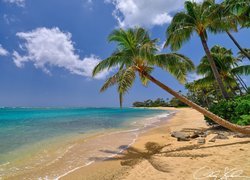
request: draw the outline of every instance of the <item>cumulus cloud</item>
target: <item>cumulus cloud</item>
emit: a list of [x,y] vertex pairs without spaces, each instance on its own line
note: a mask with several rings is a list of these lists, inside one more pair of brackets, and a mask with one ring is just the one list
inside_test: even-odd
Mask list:
[[2,0],[5,2],[18,5],[18,6],[23,7],[25,6],[25,0]]
[[[75,49],[73,45],[74,44],[71,39],[71,34],[68,32],[63,32],[58,28],[54,28],[50,29],[42,27],[44,28],[38,28],[32,31],[28,32],[20,32],[16,34],[20,39],[24,40],[24,43],[20,44],[21,49],[25,51],[26,54],[22,55],[18,52],[14,50],[13,56],[14,62],[17,67],[23,67],[26,62],[32,62],[36,68],[42,69],[45,72],[50,74],[51,73],[50,69],[53,67],[57,67],[66,69],[71,73],[87,77],[91,77],[93,68],[100,62],[100,58],[94,55],[91,55],[82,59],[81,59],[79,55],[75,53]],[[99,79],[104,78],[108,73],[108,71],[104,71],[95,78]]]
[[0,45],[0,56],[6,56],[10,53],[5,49],[3,48],[1,44]]
[[[172,13],[182,8],[185,1],[186,0],[105,0],[106,3],[111,3],[115,6],[115,10],[113,11],[113,15],[118,22],[119,26],[122,27],[144,26],[148,27],[156,25],[162,25],[166,23],[169,23],[172,19],[171,13]],[[202,1],[200,0],[194,0],[197,1]]]

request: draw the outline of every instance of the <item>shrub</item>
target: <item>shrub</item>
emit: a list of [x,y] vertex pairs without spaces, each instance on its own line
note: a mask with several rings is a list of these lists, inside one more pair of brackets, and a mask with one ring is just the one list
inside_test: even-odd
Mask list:
[[[242,125],[250,125],[250,95],[244,95],[246,96],[241,96],[228,100],[223,100],[213,105],[208,110],[219,116],[235,124]],[[205,118],[205,119],[210,125],[217,124],[210,119],[206,117]]]

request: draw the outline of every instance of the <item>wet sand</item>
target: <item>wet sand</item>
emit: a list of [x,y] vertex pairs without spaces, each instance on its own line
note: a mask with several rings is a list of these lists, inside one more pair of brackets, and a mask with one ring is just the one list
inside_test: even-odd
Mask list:
[[78,169],[59,179],[72,180],[98,180],[113,179],[136,180],[152,180],[165,179],[170,180],[183,179],[197,179],[201,178],[206,179],[211,179],[228,178],[245,179],[250,176],[250,138],[234,138],[230,136],[229,139],[221,140],[216,140],[216,142],[208,142],[212,137],[209,135],[206,139],[206,144],[202,145],[197,145],[197,140],[194,140],[183,142],[178,141],[170,135],[170,131],[177,131],[186,128],[200,129],[207,128],[203,116],[198,112],[189,108],[174,109],[176,108],[162,108],[168,110],[174,110],[178,111],[169,121],[159,127],[154,128],[140,135],[135,142],[130,148],[114,158],[108,159],[104,161],[91,164],[91,165]]

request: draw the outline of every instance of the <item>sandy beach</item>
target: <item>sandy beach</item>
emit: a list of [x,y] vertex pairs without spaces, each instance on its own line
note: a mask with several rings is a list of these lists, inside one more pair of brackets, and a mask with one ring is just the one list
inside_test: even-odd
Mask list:
[[77,179],[85,180],[113,179],[136,180],[147,179],[145,180],[174,179],[172,180],[181,179],[218,179],[223,178],[248,179],[250,176],[250,138],[236,138],[232,136],[228,136],[228,139],[218,139],[214,142],[208,142],[215,135],[213,134],[206,136],[206,143],[202,145],[197,144],[197,139],[193,139],[190,141],[177,141],[176,138],[171,137],[170,132],[175,131],[179,131],[185,129],[204,129],[208,128],[204,120],[204,117],[198,112],[189,108],[174,109],[176,108],[162,108],[168,110],[176,110],[177,112],[170,120],[163,125],[152,129],[138,137],[135,143],[126,151],[125,151],[116,157],[105,161],[94,163],[88,166],[76,170],[60,178],[64,180]]

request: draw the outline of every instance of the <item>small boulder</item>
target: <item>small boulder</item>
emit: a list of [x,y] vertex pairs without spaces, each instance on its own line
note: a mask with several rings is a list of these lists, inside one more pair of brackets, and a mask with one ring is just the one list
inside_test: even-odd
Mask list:
[[173,131],[175,132],[171,132],[171,136],[177,138],[177,141],[189,141],[190,139],[189,140],[189,135],[186,134],[182,132],[178,131]]

